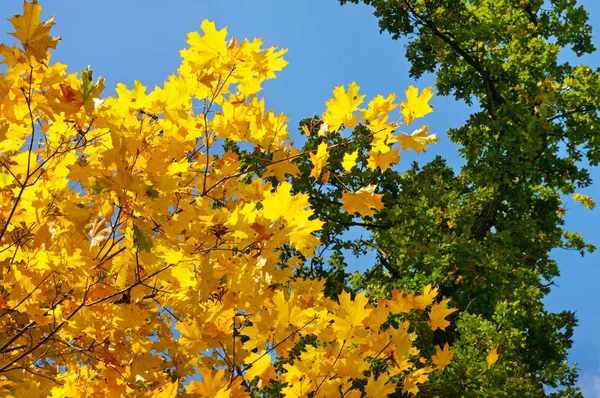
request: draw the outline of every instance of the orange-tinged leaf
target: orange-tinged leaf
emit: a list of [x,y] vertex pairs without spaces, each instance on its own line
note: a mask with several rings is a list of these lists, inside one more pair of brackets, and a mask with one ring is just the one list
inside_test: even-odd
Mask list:
[[398,137],[403,150],[406,151],[410,149],[414,149],[418,153],[424,150],[428,144],[437,143],[438,139],[436,134],[428,135],[429,126],[423,126],[415,131],[409,136],[403,134]]
[[411,85],[405,92],[407,99],[408,100],[401,103],[401,112],[404,117],[405,123],[409,126],[416,118],[420,118],[434,110],[428,103],[432,96],[432,87],[424,88],[420,95],[418,95],[418,89]]
[[37,4],[37,0],[35,0],[31,3],[24,2],[24,13],[21,15],[15,15],[10,20],[15,29],[15,33],[10,33],[21,42],[26,54],[30,54],[38,60],[46,59],[48,48],[56,48],[57,43],[60,41],[60,37],[52,37],[49,33],[53,25],[53,17],[44,22],[40,22],[42,7]]
[[454,354],[453,352],[449,350],[449,344],[445,343],[444,347],[436,346],[436,352],[431,358],[434,365],[436,365],[437,369],[442,369],[451,363],[451,360]]
[[351,128],[355,126],[358,120],[358,116],[353,114],[362,102],[365,96],[363,95],[358,95],[359,86],[354,82],[348,86],[348,93],[343,86],[336,86],[333,92],[334,96],[335,97],[327,101],[327,109],[323,114],[322,120],[327,123],[330,130],[335,131],[339,129],[342,124],[347,128]]
[[432,330],[440,329],[445,330],[446,327],[451,324],[444,318],[458,310],[455,308],[445,308],[450,299],[445,299],[437,303],[432,305],[429,314],[430,321],[430,325]]
[[179,383],[176,379],[175,381],[171,383],[167,383],[164,385],[153,391],[152,398],[173,398],[177,396],[179,385]]
[[227,398],[231,397],[231,390],[228,389],[229,381],[226,375],[225,368],[217,371],[208,368],[204,368],[199,372],[202,377],[202,382],[193,379],[186,388],[186,393],[191,394],[199,394],[204,397]]
[[492,365],[496,363],[498,361],[499,357],[496,346],[492,346],[490,349],[486,358],[487,365],[487,369],[490,369]]
[[376,185],[370,185],[360,189],[354,193],[343,192],[341,200],[343,204],[341,208],[351,214],[358,213],[363,217],[375,215],[373,209],[380,211],[385,207],[382,200],[383,194],[375,194],[374,192],[377,187]]

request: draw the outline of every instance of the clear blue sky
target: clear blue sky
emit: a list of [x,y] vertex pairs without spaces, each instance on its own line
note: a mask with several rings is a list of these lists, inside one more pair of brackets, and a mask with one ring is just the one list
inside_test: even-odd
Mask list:
[[[290,64],[277,79],[266,83],[264,93],[267,106],[291,116],[290,130],[295,131],[298,120],[321,112],[335,85],[356,81],[361,87],[361,92],[370,96],[395,92],[400,96],[410,83],[422,88],[433,83],[431,75],[416,82],[408,78],[408,68],[402,43],[393,41],[387,34],[380,35],[376,20],[368,7],[352,5],[341,6],[334,0],[304,0],[292,1],[270,0],[147,0],[143,1],[117,0],[38,0],[44,8],[44,19],[55,14],[54,34],[64,37],[54,54],[54,60],[68,64],[71,71],[77,71],[91,64],[95,74],[106,78],[107,94],[111,94],[116,82],[122,82],[131,87],[136,78],[149,87],[161,84],[167,76],[175,71],[179,63],[179,50],[186,46],[186,32],[199,29],[200,22],[206,18],[215,21],[218,28],[228,26],[229,35],[241,38],[262,37],[266,46],[275,45],[290,49],[286,57]],[[597,292],[600,279],[600,251],[582,258],[576,253],[562,250],[553,253],[561,268],[562,276],[556,280],[557,285],[546,301],[549,311],[576,310],[580,326],[576,329],[574,346],[570,353],[569,361],[578,362],[581,372],[580,385],[586,397],[600,397],[600,301],[591,294]],[[424,163],[437,155],[443,156],[455,167],[461,164],[455,146],[447,140],[446,130],[462,124],[470,112],[467,106],[449,98],[433,97],[434,113],[428,116],[426,121],[440,138],[440,142],[418,158],[411,154],[404,154],[401,165],[408,166],[415,158]],[[567,229],[582,232],[585,238],[600,247],[600,218],[598,210],[592,212],[566,197]],[[0,42],[12,41],[6,34],[12,30],[7,18],[22,11],[22,2],[18,0],[0,0]],[[600,49],[600,0],[580,0],[590,14],[590,20],[596,29],[595,45]],[[597,168],[591,171],[597,185],[583,192],[600,201],[600,172]],[[600,66],[600,58],[597,53],[579,60],[564,55],[571,63],[584,63],[595,68]]]

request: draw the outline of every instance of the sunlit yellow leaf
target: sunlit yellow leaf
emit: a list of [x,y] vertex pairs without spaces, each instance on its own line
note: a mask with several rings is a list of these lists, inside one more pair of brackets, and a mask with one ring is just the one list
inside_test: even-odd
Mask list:
[[411,85],[405,92],[407,100],[401,103],[401,112],[404,117],[405,125],[410,125],[416,118],[420,118],[434,110],[428,103],[432,96],[432,89],[431,87],[423,89],[420,95],[418,95],[418,89]]
[[398,137],[403,150],[406,151],[410,149],[414,149],[418,153],[424,150],[428,144],[437,143],[438,139],[436,134],[428,135],[429,126],[423,126],[415,131],[409,136],[402,134]]
[[330,163],[328,161],[329,155],[326,142],[321,142],[318,147],[316,153],[312,152],[309,155],[310,161],[312,162],[313,166],[310,176],[316,179],[320,176],[323,169],[325,167]]
[[245,376],[247,380],[251,380],[258,376],[259,378],[264,373],[272,366],[271,363],[272,358],[270,354],[264,350],[255,353],[251,353],[244,361],[251,366],[245,370]]
[[343,86],[338,86],[333,90],[334,97],[327,102],[327,109],[323,114],[323,121],[328,124],[330,130],[335,131],[339,129],[342,124],[347,128],[351,128],[356,125],[358,118],[354,113],[362,102],[365,96],[363,95],[358,95],[359,86],[353,82],[348,86],[348,93]]
[[445,330],[446,327],[451,324],[444,318],[458,310],[455,308],[445,308],[450,299],[444,299],[439,302],[432,305],[429,314],[430,321],[430,325],[432,330],[440,329]]
[[33,55],[36,59],[41,60],[46,59],[48,48],[56,48],[57,43],[60,41],[60,37],[54,37],[50,36],[49,32],[53,25],[53,16],[47,22],[40,22],[42,7],[35,1],[31,3],[24,2],[24,13],[21,15],[15,15],[10,20],[16,31],[12,35],[20,41],[26,53]]
[[355,152],[343,154],[345,155],[344,156],[342,163],[343,170],[349,173],[356,164],[357,159],[358,155],[358,150],[353,151]]
[[383,209],[384,205],[382,200],[383,194],[375,194],[376,185],[370,185],[360,189],[354,193],[343,192],[341,200],[343,204],[342,209],[351,214],[358,213],[363,217],[372,216],[375,214],[373,210],[379,211]]

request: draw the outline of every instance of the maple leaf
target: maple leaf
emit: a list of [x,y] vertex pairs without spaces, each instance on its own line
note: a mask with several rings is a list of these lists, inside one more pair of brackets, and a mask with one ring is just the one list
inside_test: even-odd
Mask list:
[[432,330],[440,329],[445,330],[446,327],[451,324],[444,318],[457,310],[456,308],[445,308],[450,299],[444,299],[439,302],[432,305],[429,314],[430,321],[430,325]]
[[283,291],[278,291],[273,298],[273,302],[277,311],[277,325],[285,329],[290,325],[299,326],[305,322],[310,316],[310,311],[305,311],[301,308],[295,305],[297,300],[296,296],[285,297]]
[[288,213],[292,203],[293,198],[291,194],[292,185],[287,182],[282,182],[277,188],[274,193],[268,192],[264,192],[264,200],[262,201],[263,207],[263,215],[271,221],[276,221],[280,218],[285,216]]
[[264,350],[258,351],[260,352],[250,354],[245,360],[246,364],[251,365],[245,369],[245,378],[250,381],[256,377],[261,377],[265,373],[272,367],[271,360],[272,359],[271,355]]
[[353,328],[361,326],[363,321],[368,317],[372,309],[367,309],[366,306],[368,302],[368,299],[363,292],[357,293],[354,300],[351,300],[350,293],[344,291],[338,296],[340,305],[336,315],[336,320],[334,325],[334,329],[341,332],[342,337],[346,338]]
[[211,21],[205,20],[200,24],[204,34],[202,37],[198,32],[192,32],[188,34],[188,43],[190,46],[190,50],[182,50],[182,56],[189,62],[196,65],[198,67],[202,67],[206,64],[214,60],[219,60],[225,57],[227,53],[227,44],[226,40],[227,32],[227,28],[217,31],[215,23]]
[[367,167],[372,170],[374,170],[378,167],[383,171],[388,169],[394,164],[398,163],[400,160],[399,151],[399,147],[394,149],[383,152],[379,150],[371,150],[367,153],[369,156],[367,163]]
[[376,380],[373,376],[369,378],[366,387],[365,385],[365,390],[367,397],[371,397],[376,398],[381,397],[385,397],[391,394],[395,391],[395,383],[388,383],[390,379],[389,374],[381,374]]
[[365,122],[368,122],[369,125],[377,119],[384,122],[387,120],[389,112],[397,107],[398,105],[393,103],[397,96],[393,93],[386,98],[385,99],[382,95],[378,95],[370,101],[366,110],[362,110],[360,111],[362,115]]
[[285,160],[290,158],[290,154],[281,149],[274,152],[273,155],[272,164],[266,167],[264,177],[275,176],[278,181],[286,181],[286,176],[289,175],[294,176],[300,172],[300,170],[297,165],[293,164],[290,160]]
[[408,100],[401,103],[401,112],[404,117],[405,123],[409,126],[416,118],[420,118],[434,110],[428,103],[432,96],[432,87],[424,88],[420,95],[418,95],[418,89],[411,85],[405,92],[407,99]]
[[358,155],[358,150],[355,150],[355,151],[349,154],[348,153],[344,154],[344,157],[342,162],[342,166],[345,172],[350,173],[352,169],[356,164]]
[[313,166],[310,176],[316,179],[318,179],[321,174],[323,168],[329,164],[328,160],[329,156],[327,149],[327,143],[323,142],[319,144],[319,145],[315,154],[313,150],[309,155],[310,161],[312,162]]
[[439,138],[434,134],[428,135],[429,126],[423,126],[415,131],[409,136],[403,134],[398,137],[403,150],[406,151],[410,149],[414,149],[418,153],[424,150],[428,144],[437,143]]
[[186,387],[186,393],[191,394],[199,394],[204,397],[225,398],[229,398],[231,395],[231,390],[228,389],[229,381],[226,375],[226,369],[221,369],[217,371],[208,368],[202,368],[199,372],[202,378],[202,382],[193,379]]
[[380,211],[385,207],[382,200],[383,194],[375,194],[374,192],[377,187],[376,185],[370,185],[360,189],[354,193],[343,192],[341,200],[343,204],[341,208],[350,214],[357,213],[364,217],[368,216],[372,216],[375,214],[373,209]]
[[499,357],[496,346],[492,346],[490,349],[486,358],[487,365],[487,369],[490,369],[492,365],[496,363],[498,361]]
[[424,308],[431,304],[438,294],[438,288],[432,288],[431,284],[427,284],[424,288],[423,291],[423,295],[417,297],[417,301],[419,305],[418,309],[419,308]]
[[164,385],[158,388],[153,391],[152,398],[173,398],[177,396],[179,386],[179,382],[176,380],[170,383],[168,382]]
[[57,43],[60,41],[60,37],[54,37],[50,36],[49,32],[53,25],[53,17],[50,17],[48,21],[40,22],[42,7],[37,4],[37,0],[35,0],[31,3],[24,2],[24,11],[22,15],[15,15],[9,20],[15,29],[15,33],[10,33],[21,42],[26,54],[31,55],[38,60],[44,60],[47,56],[47,52],[49,48],[56,48]]
[[341,127],[342,123],[346,128],[351,128],[355,126],[358,120],[358,116],[354,114],[366,95],[358,95],[359,86],[354,82],[348,86],[348,93],[343,86],[336,86],[333,92],[334,96],[335,97],[326,102],[327,109],[323,114],[322,120],[328,124],[329,130],[336,131]]
[[408,392],[412,394],[416,394],[419,392],[418,385],[427,382],[429,375],[425,374],[431,370],[427,368],[422,368],[408,374],[405,378],[403,384],[403,388],[402,392]]
[[451,360],[454,354],[453,352],[449,350],[449,344],[445,343],[444,347],[436,346],[436,352],[431,358],[434,365],[436,365],[437,369],[441,370],[442,369],[451,363]]

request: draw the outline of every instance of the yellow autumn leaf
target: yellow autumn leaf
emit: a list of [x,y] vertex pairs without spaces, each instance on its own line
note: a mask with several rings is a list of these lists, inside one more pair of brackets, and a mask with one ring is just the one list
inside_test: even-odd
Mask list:
[[438,137],[434,134],[428,135],[429,126],[423,126],[415,131],[409,136],[402,134],[398,137],[403,150],[406,151],[410,149],[414,149],[418,153],[424,150],[428,144],[433,144],[438,142]]
[[449,350],[449,344],[445,343],[444,347],[436,346],[436,352],[431,358],[434,365],[436,365],[437,369],[441,370],[442,369],[451,363],[451,360],[454,354],[453,352]]
[[265,217],[273,222],[284,216],[288,213],[292,203],[293,198],[291,194],[291,185],[287,182],[282,182],[273,193],[267,191],[264,194],[264,200],[262,201],[264,218]]
[[328,160],[329,156],[327,149],[327,145],[324,141],[318,145],[316,153],[314,151],[310,152],[309,157],[313,165],[313,168],[311,172],[310,176],[316,179],[318,179],[324,167],[325,167],[329,164]]
[[343,154],[345,155],[344,156],[342,162],[342,166],[345,172],[349,173],[356,164],[357,159],[358,155],[358,150],[353,151],[355,152]]
[[438,294],[438,287],[432,288],[431,284],[427,284],[424,288],[423,290],[423,294],[417,298],[420,308],[424,308],[431,304]]
[[231,398],[231,390],[228,388],[229,382],[225,369],[221,369],[217,371],[207,368],[202,368],[199,373],[203,381],[193,380],[186,386],[185,392],[188,394],[198,394],[203,397],[226,398]]
[[336,131],[340,128],[342,124],[347,128],[351,128],[355,126],[358,120],[358,116],[353,113],[358,110],[358,106],[363,102],[365,95],[358,95],[359,86],[354,82],[348,86],[348,93],[343,86],[336,86],[333,92],[334,98],[330,99],[326,104],[327,108],[322,117],[323,121],[328,124],[330,131]]
[[408,392],[412,394],[417,394],[419,391],[418,385],[427,382],[428,378],[428,372],[432,369],[426,368],[422,368],[409,373],[404,379],[402,392]]
[[227,32],[226,28],[218,31],[214,22],[205,20],[200,24],[204,34],[202,37],[198,32],[192,32],[188,34],[188,43],[191,47],[186,50],[182,50],[182,55],[187,61],[200,67],[216,59],[223,59],[227,54],[227,44],[226,40]]
[[9,185],[17,183],[17,179],[16,181],[13,176],[8,173],[0,172],[0,188],[3,188]]
[[10,34],[21,42],[26,54],[34,56],[38,60],[46,59],[48,48],[56,48],[57,43],[60,41],[60,37],[54,37],[50,36],[49,32],[53,25],[53,16],[44,22],[40,22],[42,7],[35,1],[31,3],[24,2],[24,11],[22,15],[16,15],[9,19],[16,31]]
[[354,193],[343,192],[341,200],[343,204],[341,208],[350,214],[359,213],[362,217],[372,216],[375,214],[373,209],[380,211],[385,207],[382,200],[383,194],[375,194],[376,185],[370,185],[360,189]]
[[490,369],[493,364],[495,364],[498,360],[499,356],[497,352],[497,347],[493,345],[490,349],[486,358],[487,365],[487,369]]
[[401,112],[404,117],[405,125],[410,125],[416,118],[420,118],[434,110],[428,103],[432,96],[432,87],[424,88],[420,95],[418,95],[418,89],[411,85],[405,92],[407,100],[401,103]]
[[166,175],[172,176],[176,174],[181,173],[188,171],[189,167],[189,164],[186,159],[183,159],[178,162],[171,163],[168,167]]
[[335,320],[333,327],[335,331],[340,333],[340,338],[346,338],[353,328],[357,327],[361,327],[364,320],[367,319],[372,310],[366,307],[368,303],[368,299],[363,292],[357,293],[353,301],[350,294],[344,291],[338,297],[340,305],[336,313]]
[[573,199],[578,202],[582,204],[585,208],[592,210],[595,208],[596,204],[590,196],[577,193],[573,195]]
[[170,383],[169,382],[153,391],[152,398],[173,398],[177,396],[179,386],[179,382],[176,380]]
[[304,132],[305,135],[309,137],[311,136],[311,133],[308,127],[307,126],[303,124],[301,127],[301,131]]
[[382,374],[376,379],[373,377],[369,377],[367,384],[365,387],[365,392],[367,397],[377,398],[382,397],[386,397],[394,392],[396,387],[394,383],[389,383],[391,377],[386,373]]
[[378,95],[369,102],[367,109],[360,111],[363,117],[364,122],[370,124],[379,119],[382,123],[387,121],[389,112],[397,107],[398,105],[393,103],[396,97],[397,96],[393,93],[388,96],[385,99],[382,95]]
[[273,152],[272,163],[265,168],[264,177],[275,176],[278,181],[286,181],[288,175],[294,176],[300,172],[299,167],[291,162],[290,158],[290,154],[282,149]]
[[446,330],[444,329],[451,324],[444,318],[458,310],[455,308],[445,308],[450,299],[444,299],[439,302],[432,305],[429,314],[431,330],[435,330],[437,329]]
[[245,371],[245,378],[250,381],[257,377],[261,376],[272,366],[271,363],[272,358],[270,354],[264,350],[262,350],[256,353],[251,353],[245,360],[246,364],[251,365]]
[[396,148],[383,152],[379,150],[371,150],[366,153],[370,156],[367,161],[367,167],[372,170],[374,170],[378,167],[383,171],[389,169],[392,165],[397,164],[400,160],[399,152],[399,148]]

